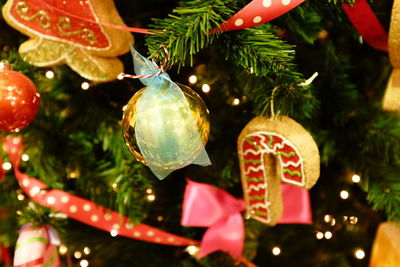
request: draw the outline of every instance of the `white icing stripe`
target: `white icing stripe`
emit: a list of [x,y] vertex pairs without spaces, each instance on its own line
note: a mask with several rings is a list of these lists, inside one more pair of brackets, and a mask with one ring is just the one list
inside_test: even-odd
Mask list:
[[261,183],[257,185],[253,185],[253,184],[248,187],[247,192],[249,193],[251,190],[260,191],[260,189],[264,189],[267,188],[267,184],[265,183]]
[[246,155],[250,153],[254,155],[258,155],[265,152],[265,150],[260,150],[256,151],[251,149],[248,149],[244,151],[244,155]]
[[263,165],[261,165],[257,167],[249,166],[249,167],[245,173],[246,177],[250,172],[254,171],[252,172],[257,172],[261,170],[262,171],[264,170]]
[[265,202],[267,203],[261,202],[263,203],[259,202],[261,203],[257,203],[250,206],[250,209],[264,208],[268,210],[269,206],[270,206],[270,202]]
[[[271,150],[272,149],[268,149],[255,151],[251,149],[248,149],[244,151],[244,154],[245,156],[250,153],[256,156],[257,156],[261,154],[266,152],[269,153],[276,154],[276,152]],[[289,161],[285,163],[282,160],[281,162],[283,167],[291,166],[296,167],[303,163],[303,162],[299,156],[299,160],[297,162],[291,161]]]
[[283,167],[294,166],[292,167],[297,167],[303,163],[300,159],[297,163],[296,163],[292,161],[290,161],[286,163],[281,162],[281,164]]
[[303,178],[302,181],[298,182],[290,179],[285,178],[283,174],[282,173],[282,177],[281,177],[284,182],[291,184],[300,186],[304,186],[305,184],[305,182]]
[[271,150],[275,153],[276,153],[278,149],[283,149],[286,144],[283,142],[281,143],[276,143]]

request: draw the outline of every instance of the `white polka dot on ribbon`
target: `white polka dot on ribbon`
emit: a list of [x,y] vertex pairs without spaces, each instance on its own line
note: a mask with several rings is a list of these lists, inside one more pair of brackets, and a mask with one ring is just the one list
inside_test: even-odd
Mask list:
[[263,0],[263,6],[266,7],[270,7],[272,5],[272,1],[270,0]]

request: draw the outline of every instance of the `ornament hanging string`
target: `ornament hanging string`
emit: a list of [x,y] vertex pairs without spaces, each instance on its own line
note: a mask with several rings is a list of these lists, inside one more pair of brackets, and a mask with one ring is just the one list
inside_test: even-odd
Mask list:
[[133,27],[129,27],[106,23],[94,20],[82,17],[66,11],[55,6],[45,1],[41,0],[36,0],[36,2],[43,6],[45,6],[50,9],[57,12],[62,14],[76,19],[103,26],[120,30],[144,34],[150,34],[154,36],[155,32],[159,32],[158,30]]
[[[253,0],[229,19],[217,27],[211,30],[210,34],[235,30],[253,27],[263,24],[288,12],[306,0],[278,1],[271,1]],[[162,31],[154,29],[146,29],[142,28],[121,26],[89,19],[73,14],[55,6],[43,0],[34,0],[40,5],[45,6],[50,9],[66,16],[103,26],[125,31],[144,34],[149,34],[153,35],[157,33],[161,33]]]
[[[270,110],[272,119],[274,116],[275,118],[274,103],[274,99],[276,91],[281,87],[279,85],[272,90],[270,104]],[[301,86],[306,86],[310,85],[319,74],[317,73],[319,72],[315,72],[312,76],[303,82],[298,85]],[[278,114],[279,116],[279,111]]]
[[168,49],[167,51],[166,46],[162,45],[160,48],[164,50],[165,55],[163,64],[162,64],[160,68],[154,60],[151,61],[158,70],[158,72],[153,74],[141,75],[133,75],[124,73],[120,73],[118,76],[118,79],[128,78],[135,79],[149,78],[158,76],[163,72],[167,70],[168,70],[169,66],[168,64],[169,56]]
[[274,101],[275,93],[280,86],[276,86],[273,90],[271,94],[271,98],[270,105],[271,116],[272,118],[275,117],[274,106]]

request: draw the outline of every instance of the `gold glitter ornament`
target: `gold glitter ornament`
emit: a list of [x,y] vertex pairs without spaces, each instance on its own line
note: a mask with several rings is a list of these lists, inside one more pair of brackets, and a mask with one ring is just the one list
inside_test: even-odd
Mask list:
[[384,110],[391,111],[400,111],[400,11],[400,0],[395,0],[393,4],[390,26],[389,37],[389,56],[391,64],[393,67],[393,69],[388,82],[386,91],[384,96],[382,105]]
[[[137,104],[146,87],[137,92],[130,100],[124,110],[122,125],[123,136],[129,150],[138,161],[146,165],[147,165],[143,157],[138,145],[135,132],[136,120]],[[183,92],[197,126],[203,145],[207,143],[210,131],[210,124],[209,111],[201,98],[197,93],[187,86],[177,83],[176,84]],[[180,156],[177,162],[173,162],[173,165],[177,165],[184,167],[190,164],[193,160],[193,158],[189,156],[194,151],[188,151],[190,154]],[[171,121],[171,127],[177,128],[177,135],[174,136],[175,142],[183,141],[186,138],[180,138],[178,130],[180,121],[173,120],[175,121]],[[154,105],[153,112],[160,113],[168,112],[168,108],[177,108],[175,107],[163,107]],[[154,121],[154,129],[157,129],[157,124],[163,122],[159,121]],[[154,154],[154,158],[158,157]],[[165,168],[169,168],[168,166],[164,166]],[[163,133],[157,133],[161,135]]]

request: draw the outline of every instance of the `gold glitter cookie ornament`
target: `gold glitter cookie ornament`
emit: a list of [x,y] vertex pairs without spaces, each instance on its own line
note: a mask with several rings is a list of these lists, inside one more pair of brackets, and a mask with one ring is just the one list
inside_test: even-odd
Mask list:
[[259,116],[251,120],[242,131],[238,139],[238,153],[240,164],[242,182],[246,205],[246,212],[248,217],[251,217],[261,222],[272,226],[276,224],[282,216],[283,206],[281,191],[281,182],[292,184],[302,188],[309,189],[316,183],[320,173],[320,160],[318,148],[311,135],[298,123],[292,119],[286,116],[275,116],[268,118]]
[[2,11],[4,18],[9,25],[31,38],[27,41],[20,45],[19,52],[23,59],[35,66],[44,67],[66,64],[83,77],[96,82],[105,82],[113,80],[123,71],[123,63],[116,57],[129,51],[129,43],[133,41],[132,35],[128,32],[103,26],[86,20],[108,23],[116,25],[125,26],[115,7],[113,0],[85,0],[81,1],[71,0],[54,1],[50,0],[8,0]]

